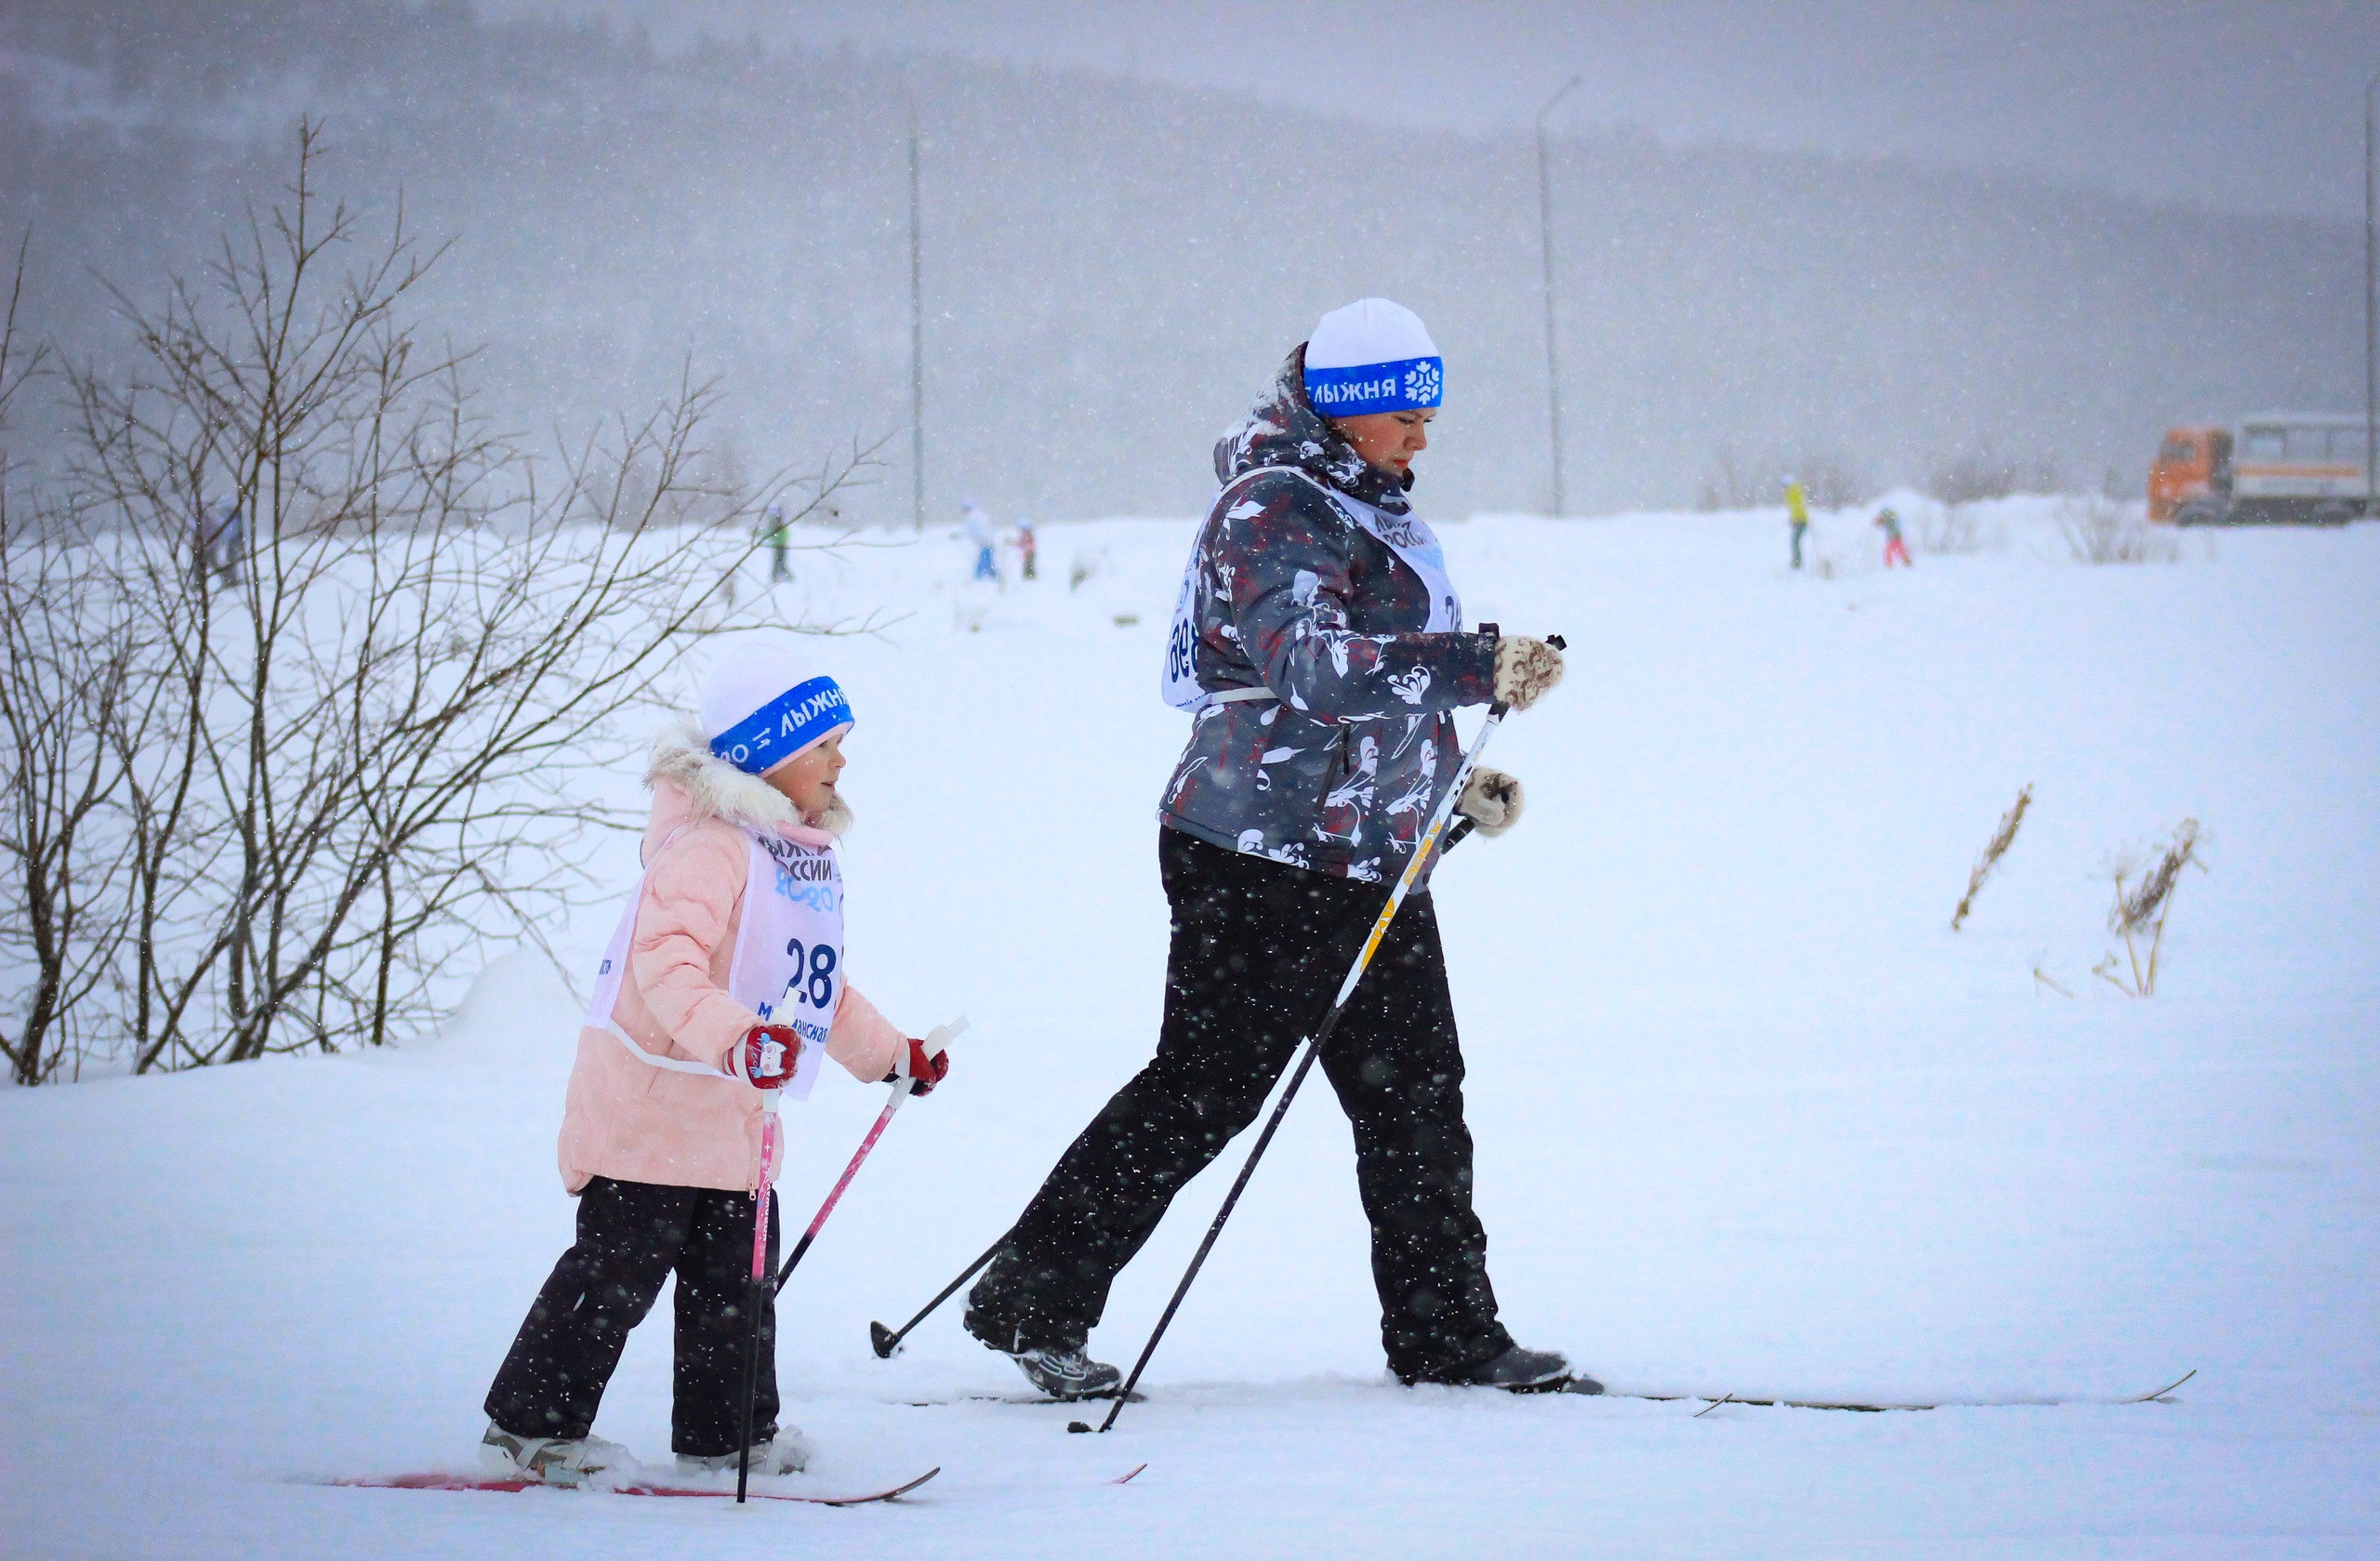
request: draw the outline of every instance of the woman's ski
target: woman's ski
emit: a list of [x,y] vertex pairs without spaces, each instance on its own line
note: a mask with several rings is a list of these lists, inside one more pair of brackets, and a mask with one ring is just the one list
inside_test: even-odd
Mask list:
[[2165,1401],[2165,1396],[2198,1374],[2194,1369],[2168,1384],[2146,1393],[2113,1398],[2028,1398],[1950,1400],[1933,1402],[1875,1402],[1794,1400],[1774,1397],[1751,1397],[1729,1394],[1715,1398],[1697,1394],[1635,1394],[1601,1391],[1597,1396],[1660,1402],[1703,1401],[1706,1406],[1695,1418],[1728,1404],[1760,1407],[1779,1407],[1860,1413],[1912,1412],[1958,1408],[2056,1407],[2062,1405],[2123,1406]]

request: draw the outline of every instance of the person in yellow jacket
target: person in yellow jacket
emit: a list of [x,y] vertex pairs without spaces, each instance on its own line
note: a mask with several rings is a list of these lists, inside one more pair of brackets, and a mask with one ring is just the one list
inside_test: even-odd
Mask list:
[[1786,478],[1785,499],[1791,529],[1792,549],[1792,568],[1798,571],[1803,567],[1803,541],[1809,525],[1809,522],[1805,490],[1795,478],[1790,475]]

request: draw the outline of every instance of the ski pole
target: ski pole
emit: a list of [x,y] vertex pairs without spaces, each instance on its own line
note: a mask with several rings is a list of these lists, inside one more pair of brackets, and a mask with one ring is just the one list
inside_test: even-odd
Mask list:
[[[909,1096],[911,1079],[896,1078],[883,1108],[801,1237],[775,1277],[773,1294],[780,1293],[859,1170],[895,1114]],[[926,1038],[930,1046],[938,1049],[968,1028],[968,1021],[962,1017],[932,1031]]]
[[[1328,1042],[1387,930],[1427,863],[1480,755],[1510,708],[1499,701],[1491,705],[1485,724],[1464,756],[1407,867],[1395,884],[1326,1015],[1303,1047],[1280,1098],[1129,1375],[1097,1430],[1103,1434],[1112,1428],[1199,1272],[1324,1044]],[[1548,642],[1562,649],[1560,636],[1552,636]],[[1068,1430],[1087,1429],[1081,1422],[1074,1422]]]
[[896,1332],[887,1329],[879,1322],[870,1322],[870,1335],[873,1348],[879,1358],[891,1358],[897,1351],[903,1339],[952,1295],[985,1268],[998,1253],[1008,1237],[1005,1233],[998,1238]]
[[[992,1262],[1008,1239],[1006,1232],[953,1279],[896,1331],[879,1321],[871,1321],[869,1327],[872,1348],[879,1358],[891,1359],[897,1353],[905,1337]],[[1436,855],[1442,860],[1474,830],[1476,821],[1466,815],[1456,823],[1438,844]]]
[[[1005,1232],[896,1331],[875,1320],[869,1325],[872,1348],[879,1358],[888,1359],[897,1353],[903,1339],[978,1274],[996,1257],[1008,1238]],[[1442,860],[1474,829],[1476,821],[1465,815],[1449,829],[1437,847],[1437,854]]]

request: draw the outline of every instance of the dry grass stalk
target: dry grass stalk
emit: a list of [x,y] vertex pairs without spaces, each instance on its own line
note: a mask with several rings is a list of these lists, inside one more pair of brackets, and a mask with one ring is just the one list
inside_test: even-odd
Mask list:
[[[2184,818],[2137,883],[2127,883],[2137,864],[2132,857],[2120,860],[2111,869],[2116,893],[2109,917],[2109,929],[2123,940],[2131,982],[2122,981],[2112,951],[2093,972],[2132,997],[2153,996],[2158,972],[2162,936],[2181,871],[2189,865],[2206,870],[2194,853],[2202,837],[2201,826],[2194,818]],[[2149,942],[2146,964],[2142,962],[2137,942],[2145,934]]]
[[2031,799],[2031,789],[2029,784],[2021,788],[2013,805],[2002,817],[1994,834],[1974,864],[1965,893],[1958,904],[1950,925],[1953,932],[1958,931],[1970,912],[1973,901],[2015,840]]
[[2178,541],[2163,530],[2152,526],[2127,507],[2104,498],[2062,501],[2058,510],[2058,526],[2075,562],[2086,564],[2115,564],[2176,562],[2181,555]]

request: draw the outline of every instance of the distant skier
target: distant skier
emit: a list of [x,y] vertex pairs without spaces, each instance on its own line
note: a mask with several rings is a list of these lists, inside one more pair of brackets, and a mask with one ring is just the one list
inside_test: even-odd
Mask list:
[[[1382,908],[1384,883],[1403,871],[1460,758],[1452,712],[1500,698],[1524,709],[1560,679],[1561,656],[1545,642],[1468,633],[1436,540],[1405,496],[1442,391],[1441,360],[1421,320],[1395,303],[1370,298],[1329,313],[1214,456],[1222,483],[1189,560],[1165,664],[1165,697],[1195,714],[1191,737],[1160,804],[1159,865],[1173,931],[1157,1053],[1065,1150],[972,1290],[965,1327],[1054,1398],[1114,1392],[1121,1374],[1086,1353],[1117,1275],[1146,1241],[1176,1193],[1251,1121]],[[1501,1322],[1486,1263],[1486,1234],[1472,1206],[1472,1143],[1464,1119],[1461,1052],[1427,880],[1390,928],[1319,1062],[1351,1122],[1388,1365],[1401,1382],[1543,1390],[1574,1380],[1564,1356],[1518,1346]],[[1522,812],[1518,781],[1486,768],[1474,771],[1458,805],[1488,834],[1501,833]]]
[[1029,521],[1020,519],[1016,528],[1016,544],[1019,551],[1022,577],[1027,581],[1038,578],[1038,544],[1034,529]]
[[772,556],[771,583],[789,582],[793,579],[788,562],[790,528],[785,503],[781,500],[772,500],[764,509],[761,523],[762,536],[770,548]]
[[1789,475],[1785,480],[1785,498],[1791,532],[1792,558],[1791,568],[1800,570],[1803,566],[1803,541],[1810,526],[1805,490],[1795,478]]
[[[483,1459],[509,1474],[562,1485],[636,1463],[621,1446],[590,1435],[600,1401],[627,1340],[674,1271],[677,1279],[671,1447],[687,1473],[737,1466],[763,1091],[786,1088],[805,1097],[826,1056],[864,1080],[906,1078],[922,1095],[947,1074],[947,1057],[901,1034],[845,978],[842,881],[835,846],[851,815],[836,786],[853,710],[835,679],[815,672],[789,639],[773,638],[727,656],[704,686],[699,716],[657,742],[646,781],[654,797],[642,851],[646,868],[604,952],[571,1075],[558,1155],[564,1186],[578,1198],[575,1236],[530,1309],[487,1396]],[[777,1423],[774,1305],[763,1303],[751,1470],[761,1476],[800,1470],[810,1451],[797,1428]],[[766,1246],[774,1267],[778,1236],[773,1203]]]
[[1884,564],[1888,570],[1896,561],[1905,566],[1913,567],[1913,562],[1906,547],[1898,517],[1891,507],[1884,507],[1879,511],[1872,523],[1885,532]]
[[994,556],[995,535],[990,518],[971,497],[963,503],[960,520],[962,534],[976,551],[971,578],[977,580],[999,580]]
[[242,581],[242,562],[245,553],[245,531],[242,508],[236,497],[219,497],[200,502],[196,519],[197,577],[203,584],[210,575],[219,575],[219,585],[235,589]]

